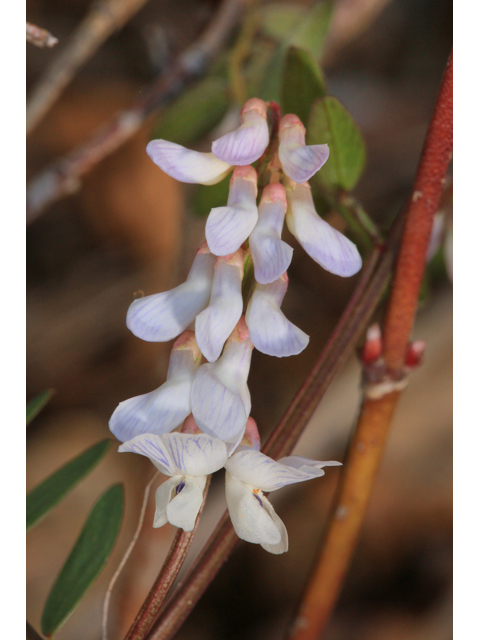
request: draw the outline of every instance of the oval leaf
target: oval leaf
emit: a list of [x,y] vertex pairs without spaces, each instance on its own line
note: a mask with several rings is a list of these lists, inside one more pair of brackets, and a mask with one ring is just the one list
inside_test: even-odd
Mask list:
[[42,633],[48,637],[52,635],[65,621],[74,610],[87,590],[102,570],[112,550],[119,531],[123,514],[124,498],[123,484],[116,484],[107,490],[99,499],[91,511],[79,537],[76,542],[49,595],[42,616],[41,625]]
[[227,82],[220,78],[209,77],[204,80],[185,93],[171,106],[163,112],[155,128],[153,138],[165,139],[183,146],[187,146],[205,135],[218,124],[227,111],[229,104],[227,97]]
[[27,530],[43,518],[84,476],[88,474],[107,452],[112,440],[106,439],[88,449],[56,471],[28,494],[26,500],[26,520]]
[[28,426],[30,423],[38,414],[41,411],[51,398],[54,392],[52,389],[47,389],[39,394],[26,404],[26,425]]
[[316,177],[323,185],[336,187],[341,189],[350,190],[357,184],[364,168],[366,157],[365,145],[360,131],[352,117],[341,103],[334,97],[328,96],[314,101],[310,113],[307,129],[307,144],[329,144],[330,154],[328,162],[324,165]]
[[193,212],[200,217],[206,217],[210,212],[212,208],[224,206],[228,198],[231,175],[229,174],[228,176],[218,183],[214,185],[204,186],[206,185],[199,185],[195,191],[194,195],[191,202]]
[[282,114],[292,113],[297,115],[305,126],[307,125],[308,117],[312,103],[315,99],[326,95],[325,83],[321,69],[311,54],[307,51],[298,47],[290,47],[286,58],[282,86]]

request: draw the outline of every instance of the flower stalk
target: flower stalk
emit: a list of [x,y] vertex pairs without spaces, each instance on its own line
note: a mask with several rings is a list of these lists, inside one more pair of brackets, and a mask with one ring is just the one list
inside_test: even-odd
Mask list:
[[340,486],[317,562],[306,589],[292,630],[289,636],[290,640],[318,640],[335,605],[352,557],[368,504],[394,412],[406,380],[406,358],[433,222],[440,199],[444,180],[452,152],[452,101],[453,63],[450,55],[426,138],[411,196],[407,206],[403,234],[383,328],[383,359],[376,365],[364,364],[364,374],[367,381],[360,413],[353,438],[350,444]]

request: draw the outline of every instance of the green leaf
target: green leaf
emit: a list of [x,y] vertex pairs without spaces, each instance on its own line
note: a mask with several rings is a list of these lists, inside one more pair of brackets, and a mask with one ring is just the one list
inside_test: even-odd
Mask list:
[[52,389],[47,389],[39,394],[33,399],[27,403],[26,408],[26,425],[28,426],[30,423],[38,414],[50,400],[54,392]]
[[326,95],[325,83],[321,69],[309,52],[297,47],[289,47],[287,54],[283,76],[282,93],[282,113],[295,113],[306,126],[312,103],[315,99]]
[[357,183],[365,166],[366,154],[363,138],[357,125],[343,105],[334,97],[328,96],[314,101],[310,113],[307,129],[307,144],[319,144],[328,143],[330,150],[330,155],[328,160],[316,177],[323,185],[347,190],[351,190]]
[[28,494],[26,500],[26,520],[27,530],[43,518],[82,478],[88,474],[107,452],[112,440],[105,439],[91,447],[56,471]]
[[190,144],[205,135],[218,124],[228,109],[229,103],[227,96],[227,81],[221,78],[209,77],[195,85],[192,89],[186,92],[172,105],[163,112],[155,127],[153,137],[168,140],[184,146]]
[[229,183],[232,175],[230,174],[217,184],[208,186],[202,185],[198,186],[191,202],[193,212],[200,217],[206,217],[210,212],[212,208],[216,207],[225,206],[229,195]]
[[102,570],[112,550],[118,534],[122,520],[124,503],[124,492],[122,484],[116,484],[107,490],[99,499],[91,511],[79,537],[76,542],[49,595],[41,618],[41,628],[44,635],[50,636],[61,626],[74,610],[87,590]]
[[309,10],[284,40],[273,57],[266,73],[264,83],[259,97],[266,101],[272,100],[280,103],[282,80],[287,52],[290,46],[300,47],[307,50],[317,60],[321,55],[330,22],[333,2],[319,2]]
[[266,36],[281,42],[291,34],[293,29],[297,26],[305,11],[303,7],[292,3],[275,3],[263,7],[259,10],[261,27]]

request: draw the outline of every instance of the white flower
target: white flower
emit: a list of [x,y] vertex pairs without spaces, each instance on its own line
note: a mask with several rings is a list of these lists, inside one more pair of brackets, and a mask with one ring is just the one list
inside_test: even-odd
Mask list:
[[305,349],[309,341],[309,336],[286,318],[280,307],[287,290],[288,282],[287,274],[285,273],[274,282],[267,284],[256,284],[253,294],[247,308],[245,317],[252,343],[256,349],[268,355],[279,357],[285,357],[298,354]]
[[201,430],[209,435],[217,437],[236,446],[244,434],[246,424],[251,408],[251,401],[247,383],[253,346],[250,340],[247,328],[243,316],[226,342],[223,353],[216,362],[203,364],[198,370],[194,378],[192,388],[192,413],[196,423]]
[[242,314],[243,302],[241,291],[244,267],[244,251],[240,248],[236,253],[222,257],[218,257],[215,266],[210,301],[208,306],[196,317],[195,326],[195,334],[198,345],[202,353],[210,363],[217,360],[222,350],[226,340],[235,328]]
[[285,188],[279,183],[274,183],[266,186],[263,191],[258,211],[258,221],[249,238],[249,245],[254,266],[255,280],[261,284],[267,284],[275,281],[287,270],[292,260],[293,250],[288,244],[281,240],[282,231],[287,207]]
[[284,525],[263,493],[277,490],[284,486],[324,475],[322,467],[339,465],[340,463],[332,461],[326,462],[315,461],[297,456],[290,456],[282,459],[277,462],[253,448],[241,445],[226,462],[226,500],[232,523],[237,534],[241,539],[258,544],[271,553],[280,554],[288,551],[288,535]]
[[227,447],[221,440],[202,434],[169,433],[161,436],[150,434],[139,435],[120,446],[118,451],[137,453],[148,457],[160,472],[172,477],[157,488],[156,495],[156,508],[153,527],[159,528],[168,522],[187,531],[193,530],[198,513],[203,501],[203,493],[208,475],[223,467],[227,458]]
[[205,242],[199,249],[185,282],[171,290],[137,299],[131,304],[127,313],[127,327],[138,337],[146,341],[155,342],[163,342],[168,341],[176,337],[185,330],[194,321],[196,316],[207,306],[210,298],[215,262],[216,258],[209,251]]
[[208,246],[211,252],[218,256],[228,255],[237,251],[253,230],[258,220],[258,212],[256,203],[257,189],[257,173],[252,166],[248,165],[235,168],[231,179],[228,200],[226,206],[212,209],[207,219],[205,233]]
[[281,119],[279,126],[279,159],[282,165],[283,170],[287,176],[297,183],[303,183],[310,179],[325,163],[329,156],[329,149],[327,144],[317,145],[305,145],[305,128],[298,117],[292,114],[288,114]]
[[269,134],[267,122],[267,105],[263,100],[252,98],[246,102],[241,111],[241,125],[234,131],[225,135],[213,142],[212,151],[217,158],[230,164],[239,166],[248,165],[260,158],[268,145],[269,139]]
[[156,390],[130,399],[120,403],[110,419],[109,426],[111,431],[119,440],[123,442],[141,434],[148,433],[159,435],[169,432],[181,425],[184,420],[191,412],[191,389],[194,376],[201,363],[201,354],[192,331],[185,331],[173,346],[170,358],[166,382]]
[[316,212],[309,183],[297,184],[287,178],[285,184],[288,205],[286,219],[288,228],[309,255],[327,271],[345,277],[352,276],[360,270],[362,263],[360,255],[356,247],[351,241],[321,218]]

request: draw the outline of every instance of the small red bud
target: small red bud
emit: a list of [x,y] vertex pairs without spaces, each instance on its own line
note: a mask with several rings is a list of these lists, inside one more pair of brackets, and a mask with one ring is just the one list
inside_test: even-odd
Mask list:
[[409,368],[414,368],[420,365],[424,355],[426,347],[426,343],[421,340],[416,340],[408,345],[405,360],[405,366]]
[[377,323],[368,328],[365,340],[361,353],[361,360],[364,364],[369,365],[376,361],[381,357],[383,344],[382,341],[381,331],[379,326]]

